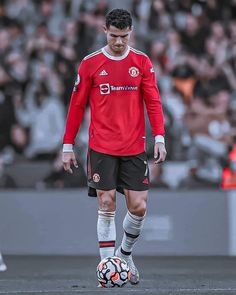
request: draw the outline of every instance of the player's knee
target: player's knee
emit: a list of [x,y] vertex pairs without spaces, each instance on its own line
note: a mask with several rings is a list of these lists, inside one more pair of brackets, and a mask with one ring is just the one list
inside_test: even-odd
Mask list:
[[106,197],[102,198],[99,202],[99,209],[105,211],[114,211],[116,210],[116,206],[114,201],[113,199],[108,197]]
[[116,207],[115,199],[115,195],[113,191],[98,191],[99,209],[105,211],[115,211]]
[[143,200],[141,201],[130,208],[129,207],[129,211],[133,214],[137,216],[144,216],[146,212],[146,209],[147,205],[146,201]]

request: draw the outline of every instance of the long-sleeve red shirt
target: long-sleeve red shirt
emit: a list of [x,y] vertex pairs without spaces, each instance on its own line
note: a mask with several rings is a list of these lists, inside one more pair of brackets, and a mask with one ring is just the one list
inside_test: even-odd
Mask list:
[[113,155],[135,155],[143,152],[145,148],[145,126],[144,103],[146,107],[151,126],[153,135],[164,135],[164,123],[162,107],[159,92],[156,84],[155,75],[150,59],[145,54],[130,47],[128,49],[123,56],[118,57],[109,55],[104,48],[93,53],[84,58],[79,67],[77,78],[72,95],[66,123],[66,127],[63,144],[73,144],[82,120],[87,103],[89,103],[91,114],[91,120],[89,130],[89,147],[94,150],[103,153]]

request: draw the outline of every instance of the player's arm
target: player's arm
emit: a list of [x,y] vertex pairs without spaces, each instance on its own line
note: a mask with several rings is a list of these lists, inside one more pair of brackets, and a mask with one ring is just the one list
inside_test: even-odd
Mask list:
[[91,84],[91,80],[88,69],[83,61],[82,61],[79,68],[77,77],[71,97],[66,123],[64,136],[63,141],[63,148],[62,159],[64,170],[70,173],[73,173],[71,166],[72,165],[77,168],[78,166],[73,149],[74,143],[75,143],[75,139],[83,119]]
[[164,119],[162,106],[159,91],[156,82],[155,75],[151,61],[146,56],[145,63],[143,69],[144,69],[142,81],[142,92],[146,106],[147,112],[152,130],[153,136],[155,137],[154,152],[155,164],[159,163],[164,161],[166,157],[167,152],[166,152],[164,136],[165,132],[164,127]]
[[157,164],[162,162],[165,161],[167,153],[165,146],[165,143],[161,141],[156,140],[156,136],[155,138],[154,151],[154,159],[155,159],[154,163]]

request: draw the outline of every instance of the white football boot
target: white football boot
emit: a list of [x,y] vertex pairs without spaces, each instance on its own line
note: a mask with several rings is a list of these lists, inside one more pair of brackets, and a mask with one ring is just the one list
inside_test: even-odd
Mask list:
[[116,250],[115,254],[116,256],[121,258],[125,260],[127,263],[129,267],[131,273],[130,280],[129,280],[132,285],[135,285],[139,283],[140,279],[138,270],[135,265],[132,258],[132,255],[128,255],[128,256],[121,253],[121,246]]

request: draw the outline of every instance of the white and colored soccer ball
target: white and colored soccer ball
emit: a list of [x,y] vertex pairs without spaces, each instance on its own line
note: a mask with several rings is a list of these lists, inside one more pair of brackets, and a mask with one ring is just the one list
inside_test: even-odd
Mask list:
[[98,280],[101,286],[106,288],[115,287],[121,287],[125,285],[128,281],[130,277],[130,272],[129,267],[126,261],[118,257],[114,256],[112,257],[108,257],[101,260],[97,267],[97,272],[96,270]]

